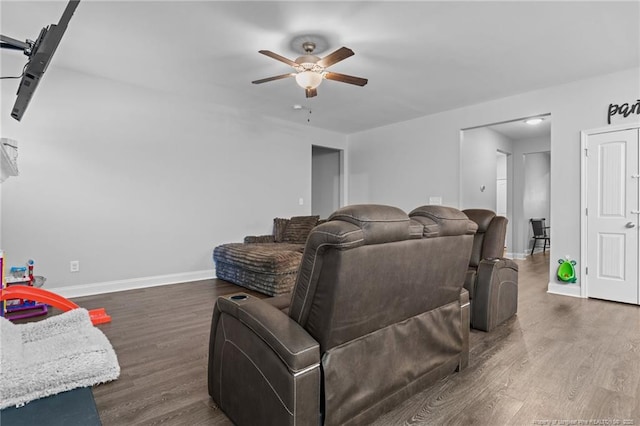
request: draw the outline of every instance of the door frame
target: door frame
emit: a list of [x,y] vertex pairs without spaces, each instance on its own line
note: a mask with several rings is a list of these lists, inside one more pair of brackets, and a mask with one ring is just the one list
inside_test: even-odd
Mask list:
[[587,298],[588,279],[587,268],[587,217],[586,213],[587,205],[587,157],[586,153],[587,147],[587,140],[589,136],[600,134],[633,129],[640,130],[640,122],[634,123],[622,124],[581,131],[580,134],[581,143],[580,147],[581,167],[581,178],[580,215],[580,233],[581,237],[580,250],[580,297]]

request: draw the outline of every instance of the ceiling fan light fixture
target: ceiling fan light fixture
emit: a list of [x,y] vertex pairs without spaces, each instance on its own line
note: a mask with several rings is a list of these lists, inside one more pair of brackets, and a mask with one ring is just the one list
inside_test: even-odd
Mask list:
[[311,98],[317,96],[317,88],[324,79],[356,85],[361,87],[367,84],[367,79],[334,72],[330,72],[326,71],[327,68],[355,54],[352,50],[344,46],[329,54],[320,59],[312,53],[316,47],[314,42],[309,41],[303,44],[303,48],[306,54],[299,57],[294,61],[268,50],[261,50],[258,52],[290,66],[296,71],[288,73],[253,81],[252,84],[259,84],[291,77],[295,77],[297,84],[304,89],[306,98]]
[[312,71],[307,70],[297,73],[295,77],[297,84],[301,87],[305,89],[314,89],[318,87],[321,83],[323,79],[323,75],[319,73]]

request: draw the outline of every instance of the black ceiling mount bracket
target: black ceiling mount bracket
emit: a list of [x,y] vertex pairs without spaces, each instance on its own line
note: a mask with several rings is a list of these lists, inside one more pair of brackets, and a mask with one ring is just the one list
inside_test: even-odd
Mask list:
[[30,40],[26,40],[25,42],[20,41],[4,35],[0,35],[0,48],[3,48],[23,51],[25,55],[30,56],[33,48],[34,42]]
[[22,77],[18,89],[14,106],[11,112],[11,116],[18,121],[20,121],[38,85],[41,78],[47,69],[74,12],[79,4],[80,0],[69,0],[67,5],[58,23],[42,28],[38,37],[35,42],[28,40],[24,42],[2,35],[0,38],[0,47],[16,50],[22,50],[29,59],[23,70]]

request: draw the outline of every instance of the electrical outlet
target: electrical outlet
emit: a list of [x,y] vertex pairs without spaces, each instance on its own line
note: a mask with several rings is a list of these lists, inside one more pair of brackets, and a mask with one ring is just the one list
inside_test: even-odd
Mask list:
[[74,260],[76,261],[70,261],[70,272],[79,272],[80,268],[80,265],[78,260]]
[[299,198],[299,205],[302,205],[300,206],[304,205],[304,200],[303,198]]

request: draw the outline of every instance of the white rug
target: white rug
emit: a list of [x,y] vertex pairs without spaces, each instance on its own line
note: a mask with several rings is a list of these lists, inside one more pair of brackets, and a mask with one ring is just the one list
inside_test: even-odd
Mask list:
[[36,322],[17,325],[0,316],[0,409],[29,402],[33,400],[76,388],[89,386],[114,380],[120,375],[120,369],[115,351],[106,336],[92,324],[87,309],[76,309]]

